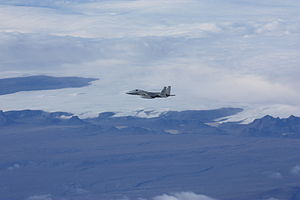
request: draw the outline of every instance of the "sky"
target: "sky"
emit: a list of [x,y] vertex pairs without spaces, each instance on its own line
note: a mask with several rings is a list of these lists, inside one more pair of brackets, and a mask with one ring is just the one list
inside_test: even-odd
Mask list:
[[[119,115],[132,114],[139,110],[153,111],[153,116],[165,110],[210,109],[222,107],[236,107],[245,108],[244,112],[229,119],[250,121],[255,118],[268,114],[285,118],[291,114],[300,116],[300,13],[300,1],[286,0],[124,0],[0,0],[0,78],[35,75],[72,76],[99,78],[88,87],[56,90],[23,92],[0,96],[1,110],[28,109],[42,109],[48,111],[65,111],[74,113],[83,117],[95,116],[100,112],[109,111],[118,112]],[[128,91],[137,88],[153,91],[160,91],[164,85],[172,85],[172,92],[177,96],[164,99],[144,99],[124,94]],[[142,117],[144,112],[139,112]]]

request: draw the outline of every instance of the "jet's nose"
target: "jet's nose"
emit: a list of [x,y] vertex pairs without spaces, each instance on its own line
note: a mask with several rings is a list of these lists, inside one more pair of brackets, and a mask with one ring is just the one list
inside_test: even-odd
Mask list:
[[137,90],[133,90],[126,92],[126,94],[133,95],[137,94],[137,91],[139,90],[135,89]]
[[134,91],[133,90],[131,91],[126,92],[126,94],[132,95],[133,93],[134,95]]

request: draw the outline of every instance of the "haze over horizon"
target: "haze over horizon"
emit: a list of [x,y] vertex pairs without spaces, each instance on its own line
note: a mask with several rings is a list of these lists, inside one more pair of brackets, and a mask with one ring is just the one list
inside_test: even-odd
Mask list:
[[[61,76],[76,76],[99,79],[88,87],[41,91],[29,91],[0,96],[1,110],[40,109],[48,111],[63,111],[72,112],[84,117],[107,111],[119,112],[125,114],[144,109],[158,111],[170,110],[207,109],[222,107],[241,107],[246,111],[232,118],[233,120],[257,118],[267,114],[283,117],[291,115],[300,115],[300,85],[298,79],[300,72],[300,32],[299,15],[300,2],[289,0],[268,0],[264,1],[252,0],[204,1],[190,0],[141,0],[137,1],[121,0],[112,1],[98,0],[83,1],[79,0],[70,1],[58,0],[50,1],[0,0],[0,78],[38,75]],[[126,91],[137,88],[149,90],[160,90],[165,85],[171,85],[176,98],[147,100],[125,95]]]

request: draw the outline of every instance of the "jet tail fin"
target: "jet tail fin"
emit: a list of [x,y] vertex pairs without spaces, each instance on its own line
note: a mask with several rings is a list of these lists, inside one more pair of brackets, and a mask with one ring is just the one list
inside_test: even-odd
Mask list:
[[171,86],[168,86],[166,90],[166,95],[169,96],[171,95]]
[[166,95],[167,97],[171,96],[175,96],[176,95],[172,95],[171,92],[171,86],[168,86],[166,90]]
[[164,87],[161,92],[160,95],[163,96],[167,96],[167,87]]

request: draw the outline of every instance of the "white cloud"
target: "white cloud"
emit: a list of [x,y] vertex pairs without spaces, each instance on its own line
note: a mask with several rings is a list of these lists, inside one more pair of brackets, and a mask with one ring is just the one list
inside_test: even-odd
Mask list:
[[[177,193],[172,193],[159,195],[154,197],[145,199],[146,198],[138,198],[138,200],[217,200],[213,198],[202,194],[198,194],[193,192],[175,192]],[[131,200],[127,198],[129,197],[123,197],[123,198],[119,200]]]
[[165,194],[158,196],[154,197],[153,200],[214,200],[214,199],[205,195],[193,193],[194,192],[179,192],[181,193]]
[[276,179],[281,179],[282,178],[282,174],[279,172],[274,172],[270,174],[270,177]]
[[[43,4],[38,1],[7,3],[10,5],[0,5],[0,30],[30,33],[31,32],[47,33],[59,35],[64,35],[86,37],[102,37],[106,38],[127,37],[158,36],[180,36],[199,37],[208,32],[216,33],[220,31],[222,26],[225,31],[237,32],[244,30],[244,34],[260,33],[275,34],[289,33],[300,29],[297,23],[280,18],[281,16],[286,17],[284,8],[280,10],[275,10],[279,17],[273,19],[263,19],[259,21],[252,22],[247,14],[257,10],[251,7],[231,2],[226,3],[219,1],[220,2],[188,0],[178,0],[174,1],[166,0],[156,0],[152,1],[146,0],[140,0],[138,1],[96,1],[92,2],[74,1],[45,1]],[[220,10],[226,17],[220,19],[212,16],[212,10],[214,14]],[[257,7],[261,9],[266,9],[263,7]],[[261,17],[268,15],[264,13]],[[273,5],[270,3],[270,10]],[[238,12],[243,11],[244,15]],[[14,6],[19,4],[23,6]]]
[[9,170],[13,170],[18,169],[21,167],[20,164],[16,163],[14,164],[13,165],[8,167],[7,169]]
[[180,131],[175,129],[165,129],[167,130],[163,130],[166,132],[172,134],[180,134]]
[[272,197],[264,200],[281,200],[279,199]]
[[300,166],[298,165],[294,166],[291,170],[291,173],[294,175],[300,176]]
[[27,200],[52,200],[52,196],[51,198],[52,195],[48,194],[44,194],[42,195],[34,195],[27,198]]
[[288,34],[289,32],[286,28],[284,22],[281,20],[276,20],[263,24],[256,25],[258,26],[257,27],[255,31],[257,33],[272,33],[272,32],[284,34]]
[[90,61],[98,57],[100,53],[99,47],[97,46],[90,40],[72,37],[59,37],[41,34],[2,33],[0,31],[0,70],[5,71],[7,70],[29,71],[33,69],[38,69],[42,72],[59,68],[62,64],[71,63],[75,63],[79,64],[83,62]]

